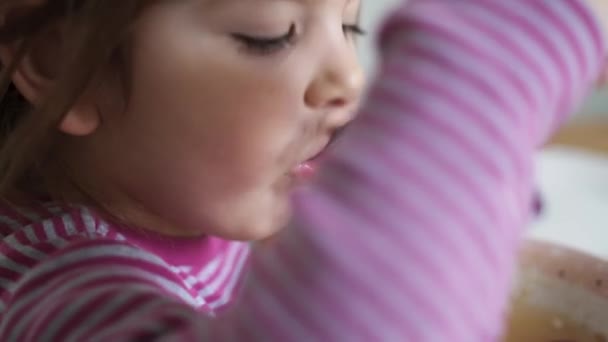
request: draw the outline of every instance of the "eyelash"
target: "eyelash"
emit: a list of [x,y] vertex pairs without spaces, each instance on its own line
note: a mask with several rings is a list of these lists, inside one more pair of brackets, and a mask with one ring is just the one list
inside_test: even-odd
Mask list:
[[[233,38],[242,43],[247,50],[255,54],[264,55],[268,55],[279,51],[291,45],[296,37],[297,34],[295,24],[292,24],[289,29],[288,32],[281,36],[277,37],[256,37],[238,33],[232,34]],[[365,35],[366,31],[356,24],[349,25],[343,25],[343,30],[346,36],[358,36]]]
[[362,27],[357,24],[352,24],[350,25],[343,25],[343,30],[345,34],[351,34],[355,36],[363,36],[367,34],[367,33]]

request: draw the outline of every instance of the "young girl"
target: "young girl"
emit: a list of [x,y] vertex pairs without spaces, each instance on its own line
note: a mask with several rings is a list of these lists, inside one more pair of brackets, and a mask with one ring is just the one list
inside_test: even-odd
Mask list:
[[400,5],[381,30],[382,67],[359,116],[335,139],[354,116],[363,81],[355,52],[355,36],[361,32],[356,21],[362,4],[356,0],[310,0],[50,1],[1,0],[0,54],[7,91],[2,101],[0,175],[2,194],[0,281],[0,341],[497,341],[500,337],[518,241],[530,215],[533,151],[574,109],[597,78],[606,55],[606,44],[592,10],[605,6],[604,0],[524,1],[410,1]]

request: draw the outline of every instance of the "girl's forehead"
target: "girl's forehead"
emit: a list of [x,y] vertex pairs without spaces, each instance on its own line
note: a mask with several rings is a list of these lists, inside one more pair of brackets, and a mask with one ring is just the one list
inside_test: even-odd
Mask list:
[[[288,2],[305,5],[309,5],[330,2],[334,2],[338,4],[342,3],[346,7],[355,5],[360,3],[362,0],[247,0],[247,2],[254,3],[269,2],[273,2],[277,3],[280,2]],[[209,6],[219,6],[228,4],[233,3],[243,3],[243,0],[205,0]]]
[[360,18],[361,12],[361,7],[363,0],[201,0],[200,4],[211,11],[216,10],[221,10],[229,8],[241,8],[245,7],[244,11],[249,11],[249,8],[254,8],[262,6],[275,5],[291,5],[299,7],[303,9],[310,8],[316,8],[320,6],[325,6],[329,5],[335,8],[341,8],[346,13],[356,13],[357,18]]

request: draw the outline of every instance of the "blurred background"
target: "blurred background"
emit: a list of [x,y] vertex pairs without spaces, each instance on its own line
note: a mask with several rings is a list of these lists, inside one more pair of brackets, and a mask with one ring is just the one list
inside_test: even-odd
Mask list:
[[[535,238],[557,242],[593,253],[600,256],[608,257],[608,87],[593,93],[581,109],[579,114],[567,125],[556,136],[538,156],[537,181],[544,205],[543,213],[533,224],[530,230],[530,235]],[[362,62],[369,74],[373,74],[376,58],[374,47],[374,38],[378,24],[388,11],[398,0],[373,0],[363,2],[362,25],[369,33],[361,42],[360,49]]]

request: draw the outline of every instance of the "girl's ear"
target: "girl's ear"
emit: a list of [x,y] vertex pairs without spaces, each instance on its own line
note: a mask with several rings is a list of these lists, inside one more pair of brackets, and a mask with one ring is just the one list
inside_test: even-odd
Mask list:
[[83,103],[76,103],[66,114],[60,123],[58,129],[63,133],[76,136],[85,136],[94,133],[101,124],[101,113],[95,105]]
[[20,58],[19,62],[11,76],[13,83],[24,98],[34,106],[38,105],[44,96],[50,89],[52,85],[52,78],[39,62],[37,56],[34,56],[35,51],[26,52],[23,56],[19,56],[21,47],[20,43],[13,43],[6,45],[0,45],[0,60],[4,66],[10,65],[15,58]]
[[[21,43],[0,44],[0,62],[4,65],[10,65],[15,58],[21,57],[11,77],[14,85],[25,99],[34,107],[39,106],[44,99],[50,94],[56,84],[62,59],[65,36],[62,31],[60,25],[51,25],[49,28],[39,33],[28,41],[27,51],[20,57]],[[99,125],[101,120],[99,113],[93,101],[88,101],[87,96],[83,94],[65,115],[58,128],[62,133],[81,136],[93,133]]]

